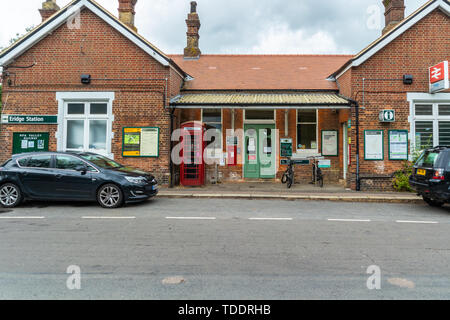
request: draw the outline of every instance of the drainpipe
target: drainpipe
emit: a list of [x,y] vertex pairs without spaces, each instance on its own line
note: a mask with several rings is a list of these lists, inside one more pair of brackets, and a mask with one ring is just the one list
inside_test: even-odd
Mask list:
[[355,107],[355,117],[356,137],[355,141],[356,147],[355,155],[356,161],[356,191],[361,191],[361,186],[360,181],[361,183],[360,172],[360,144],[359,129],[360,125],[359,116],[359,111],[360,107],[358,102],[357,101],[352,99],[346,98],[349,102],[350,101],[351,105]]

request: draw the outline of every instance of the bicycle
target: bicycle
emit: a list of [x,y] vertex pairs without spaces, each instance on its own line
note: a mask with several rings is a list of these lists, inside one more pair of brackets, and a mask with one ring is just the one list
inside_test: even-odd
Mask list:
[[317,182],[319,185],[319,187],[323,188],[324,183],[324,179],[322,171],[318,164],[318,158],[323,159],[323,157],[319,157],[319,158],[312,156],[314,157],[308,157],[308,158],[313,160],[312,163],[312,182],[309,183],[312,184],[316,185]]
[[290,189],[294,181],[294,177],[293,162],[290,158],[289,160],[288,167],[286,171],[283,174],[281,181],[283,184],[287,184],[287,188]]

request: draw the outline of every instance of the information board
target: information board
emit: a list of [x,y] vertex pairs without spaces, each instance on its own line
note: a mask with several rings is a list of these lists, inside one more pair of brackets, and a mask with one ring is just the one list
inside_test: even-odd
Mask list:
[[159,128],[155,127],[148,127],[136,128],[136,127],[123,128],[123,157],[159,157]]
[[364,146],[365,154],[365,160],[373,160],[377,161],[380,160],[384,160],[384,145],[383,141],[384,139],[384,135],[382,130],[366,130],[364,133],[365,148]]
[[289,139],[281,139],[280,143],[281,157],[291,157],[293,154],[293,142],[291,138],[287,138]]
[[325,156],[338,156],[338,131],[336,130],[323,130],[322,133],[322,155]]
[[32,152],[44,152],[49,150],[49,133],[39,132],[20,132],[18,133],[13,133],[13,154],[16,154]]
[[404,130],[389,130],[389,160],[408,160],[408,131]]

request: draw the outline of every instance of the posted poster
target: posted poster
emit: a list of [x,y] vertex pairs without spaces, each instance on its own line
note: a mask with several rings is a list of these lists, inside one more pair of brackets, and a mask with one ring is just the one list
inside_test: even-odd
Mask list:
[[153,127],[147,127],[145,128],[124,128],[123,135],[123,157],[159,157],[159,128]]
[[389,160],[408,160],[408,131],[402,130],[390,130],[389,133]]
[[381,130],[365,130],[365,160],[384,160],[384,146],[383,142],[384,138],[383,131]]
[[323,131],[322,132],[322,155],[325,156],[338,156],[338,131],[334,130],[325,130]]

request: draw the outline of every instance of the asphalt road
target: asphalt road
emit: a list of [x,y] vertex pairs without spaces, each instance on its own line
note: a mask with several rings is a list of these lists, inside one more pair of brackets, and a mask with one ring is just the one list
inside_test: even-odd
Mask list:
[[[95,204],[57,203],[27,203],[23,207],[10,211],[0,210],[0,299],[233,299],[450,299],[450,207],[435,209],[425,205],[296,201],[177,199],[158,198],[148,202],[115,210],[100,209]],[[377,266],[381,272],[379,289],[368,290],[369,266]],[[69,266],[77,266],[80,270],[80,280],[67,272]],[[70,276],[69,287],[74,288],[79,283],[80,289],[68,290],[67,281]]]

